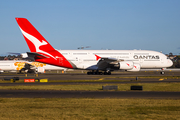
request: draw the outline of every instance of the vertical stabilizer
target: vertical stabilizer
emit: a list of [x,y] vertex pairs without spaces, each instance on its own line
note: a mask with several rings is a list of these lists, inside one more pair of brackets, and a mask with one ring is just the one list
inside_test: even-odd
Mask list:
[[54,50],[54,49],[48,42],[36,29],[26,18],[16,18],[16,20],[24,37],[28,45],[31,52],[35,52],[50,51]]
[[25,39],[28,45],[31,52],[32,52],[31,55],[33,54],[35,61],[40,62],[41,62],[58,66],[70,68],[73,68],[72,63],[71,63],[59,52],[52,47],[48,42],[36,29],[26,18],[15,18]]

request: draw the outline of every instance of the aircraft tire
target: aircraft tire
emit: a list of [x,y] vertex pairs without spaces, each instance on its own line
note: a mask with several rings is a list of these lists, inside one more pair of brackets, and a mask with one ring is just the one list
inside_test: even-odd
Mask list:
[[108,72],[108,75],[111,75],[111,72]]
[[99,75],[102,75],[104,73],[100,72],[99,71]]
[[[103,75],[103,72],[87,72],[87,75]],[[107,71],[106,74],[108,74]]]
[[87,75],[91,75],[91,72],[87,72]]
[[166,73],[163,71],[160,73],[163,75]]
[[111,75],[111,72],[106,72],[105,70],[104,75]]

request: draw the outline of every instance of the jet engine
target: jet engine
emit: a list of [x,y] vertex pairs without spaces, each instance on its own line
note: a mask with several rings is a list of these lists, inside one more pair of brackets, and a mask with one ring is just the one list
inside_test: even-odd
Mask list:
[[134,65],[135,64],[131,61],[123,61],[119,62],[120,67],[119,68],[119,69],[128,70],[129,70],[133,69]]
[[140,71],[140,67],[141,69],[140,64],[134,64],[134,65],[133,69],[129,70],[126,71]]

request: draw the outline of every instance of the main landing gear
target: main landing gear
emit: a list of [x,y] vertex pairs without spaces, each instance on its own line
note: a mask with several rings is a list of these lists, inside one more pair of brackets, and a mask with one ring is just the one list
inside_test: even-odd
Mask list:
[[164,70],[166,69],[162,68],[160,69],[163,71],[159,72],[163,75],[165,74]]
[[111,72],[110,71],[106,71],[105,70],[104,75],[111,75]]
[[87,72],[87,75],[104,75],[102,74],[107,75],[111,75],[111,72],[110,71],[106,71],[102,72],[92,70],[94,71],[91,72]]

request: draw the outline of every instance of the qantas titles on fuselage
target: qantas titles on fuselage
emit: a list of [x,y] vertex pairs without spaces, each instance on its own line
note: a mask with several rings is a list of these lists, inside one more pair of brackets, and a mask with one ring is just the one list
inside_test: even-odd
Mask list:
[[145,55],[141,55],[137,56],[139,55],[134,55],[134,59],[159,59],[159,56],[157,54],[156,56],[152,55],[144,56]]
[[[58,66],[67,68],[76,69],[96,70],[97,74],[99,69],[100,70],[105,71],[104,74],[111,74],[110,71],[117,70],[121,69],[129,71],[138,71],[143,68],[164,68],[172,66],[172,61],[168,59],[165,55],[159,52],[154,51],[142,50],[59,50],[59,51],[53,48],[48,42],[34,27],[26,18],[16,18],[16,20],[25,39],[31,51],[27,53],[29,57],[33,58],[35,61]],[[94,72],[89,72],[89,74],[93,73]]]

